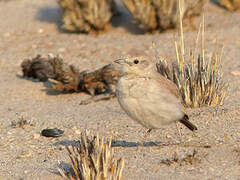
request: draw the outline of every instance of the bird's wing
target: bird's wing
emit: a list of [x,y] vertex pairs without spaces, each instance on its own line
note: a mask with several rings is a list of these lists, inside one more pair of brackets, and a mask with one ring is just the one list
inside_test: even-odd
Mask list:
[[129,92],[130,97],[134,98],[138,102],[139,106],[142,106],[143,111],[151,112],[151,113],[164,119],[164,118],[168,121],[176,120],[176,121],[181,119],[184,115],[181,104],[180,100],[177,95],[172,92],[172,91],[173,90],[168,88],[167,84],[162,85],[164,84],[162,83],[167,83],[151,78],[139,78],[141,79],[136,79],[132,87],[130,87]]
[[154,79],[160,83],[162,87],[166,88],[173,94],[178,98],[180,98],[179,93],[179,92],[176,86],[173,82],[166,78],[160,75],[159,74],[158,72],[155,79],[154,77]]

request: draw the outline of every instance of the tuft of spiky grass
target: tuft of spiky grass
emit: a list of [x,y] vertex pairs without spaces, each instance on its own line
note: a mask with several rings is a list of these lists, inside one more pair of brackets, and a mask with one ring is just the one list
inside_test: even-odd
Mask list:
[[240,10],[240,0],[219,0],[219,3],[228,10],[231,11],[235,11]]
[[58,2],[61,7],[63,11],[63,28],[66,30],[73,32],[94,33],[103,31],[107,30],[110,26],[109,22],[115,10],[115,5],[113,0],[62,0],[58,0]]
[[80,141],[77,145],[73,145],[70,147],[66,147],[71,163],[74,173],[74,175],[65,172],[64,173],[62,169],[58,169],[62,175],[68,179],[87,180],[103,180],[105,179],[118,180],[122,179],[122,173],[124,165],[124,162],[122,158],[118,159],[115,159],[113,154],[114,154],[113,150],[111,147],[112,139],[106,140],[104,138],[100,138],[98,134],[97,136],[83,134],[82,133]]
[[[164,31],[164,30],[177,28],[179,27],[178,8],[178,0],[124,0],[124,4],[134,17],[136,21],[141,27],[147,31],[151,32],[157,30]],[[193,21],[193,17],[200,15],[202,13],[204,4],[205,4],[206,0],[185,0],[184,3],[183,15],[184,23],[185,27],[192,28],[194,28]]]
[[[157,66],[158,72],[175,83],[179,91],[179,93],[182,98],[182,104],[186,107],[190,107],[192,108],[204,106],[211,106],[222,105],[225,98],[226,92],[226,84],[222,80],[222,72],[221,66],[223,50],[219,53],[217,45],[216,49],[212,56],[206,57],[205,53],[204,30],[204,16],[203,21],[199,29],[194,48],[189,50],[190,55],[186,57],[185,50],[183,30],[182,23],[180,19],[180,36],[179,41],[175,40],[175,44],[176,56],[177,62],[172,64],[168,64],[166,60],[162,59],[158,60]],[[197,48],[199,45],[198,41],[201,33],[201,47],[200,52],[197,52]],[[180,7],[180,18],[182,11]],[[189,65],[189,61],[191,62]]]
[[191,64],[187,64],[182,62],[182,60],[178,61],[177,64],[172,64],[170,65],[165,62],[167,61],[160,61],[157,65],[159,72],[166,77],[174,82],[179,90],[179,93],[182,98],[182,102],[185,107],[189,107],[193,108],[197,107],[222,105],[225,98],[226,93],[225,84],[222,80],[222,75],[220,67],[220,59],[218,55],[211,57],[208,61],[204,60],[202,56],[200,55],[193,60],[197,60]]

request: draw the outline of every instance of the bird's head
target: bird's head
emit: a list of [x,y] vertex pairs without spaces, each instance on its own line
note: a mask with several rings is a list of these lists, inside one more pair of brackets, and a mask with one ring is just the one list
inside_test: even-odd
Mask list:
[[155,64],[149,57],[145,56],[128,56],[128,57],[115,60],[114,62],[120,65],[120,70],[125,74],[133,74],[140,75],[147,74],[153,71],[155,71],[156,66]]

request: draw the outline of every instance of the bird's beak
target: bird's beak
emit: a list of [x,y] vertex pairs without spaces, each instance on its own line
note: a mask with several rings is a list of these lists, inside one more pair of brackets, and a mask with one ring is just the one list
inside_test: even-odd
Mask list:
[[115,63],[120,64],[125,64],[126,63],[125,59],[118,59],[114,61]]

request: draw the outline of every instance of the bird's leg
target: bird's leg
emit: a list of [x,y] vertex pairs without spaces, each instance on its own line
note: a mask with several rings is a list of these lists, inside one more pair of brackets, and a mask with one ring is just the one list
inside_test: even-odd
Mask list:
[[146,134],[150,134],[150,133],[152,130],[153,129],[148,129],[146,132]]
[[148,137],[149,136],[151,131],[153,130],[151,129],[147,129],[144,134],[144,139]]
[[182,136],[181,131],[178,125],[178,122],[177,121],[175,122],[176,128],[178,132],[180,143],[182,142]]
[[151,131],[153,130],[151,129],[147,129],[144,133],[143,140],[139,143],[141,146],[145,146],[145,139],[149,136]]

